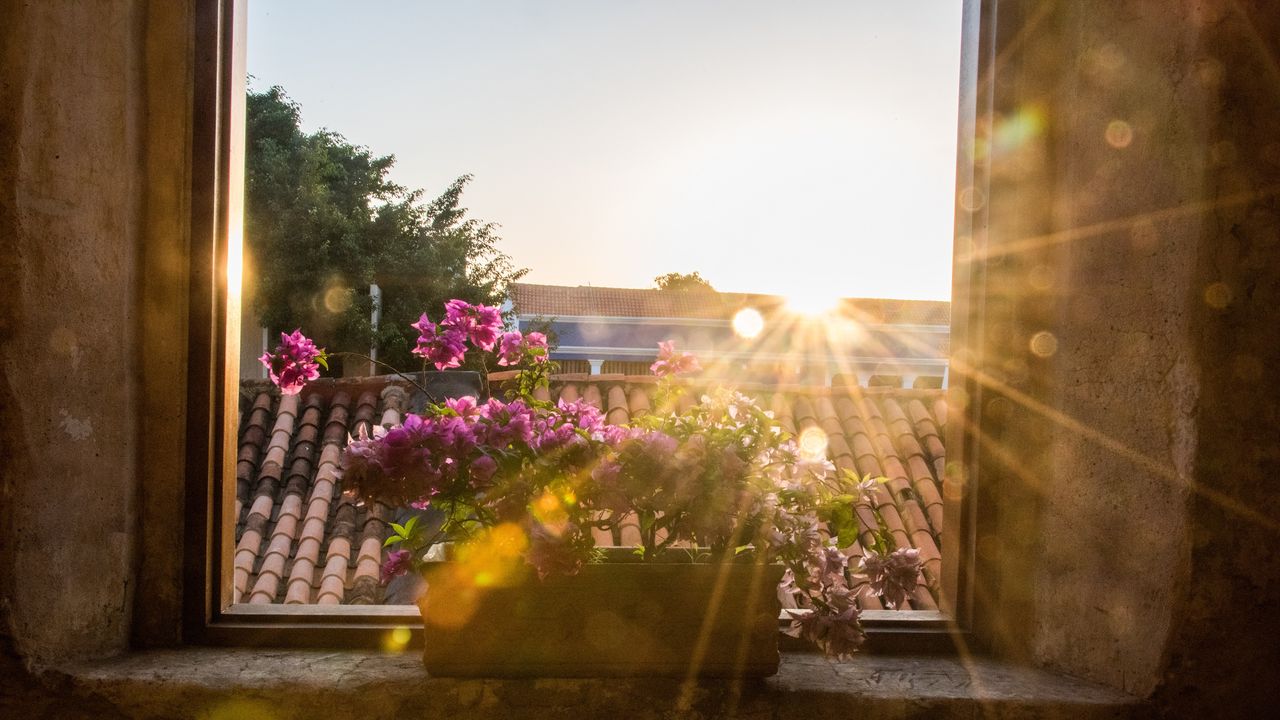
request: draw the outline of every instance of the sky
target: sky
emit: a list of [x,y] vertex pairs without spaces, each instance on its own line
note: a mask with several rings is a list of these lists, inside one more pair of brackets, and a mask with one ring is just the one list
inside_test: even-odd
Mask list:
[[304,130],[327,128],[376,153],[397,156],[391,179],[433,197],[461,174],[475,175],[463,197],[472,217],[499,223],[503,250],[529,271],[526,282],[648,288],[660,273],[700,271],[718,290],[808,296],[950,299],[961,0],[815,0],[788,2],[744,0],[486,0],[473,2],[254,0],[249,4],[247,62],[254,90],[280,84],[302,108]]

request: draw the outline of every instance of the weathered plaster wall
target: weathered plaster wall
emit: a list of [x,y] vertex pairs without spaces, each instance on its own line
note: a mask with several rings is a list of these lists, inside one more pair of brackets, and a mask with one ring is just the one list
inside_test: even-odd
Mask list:
[[0,383],[0,445],[3,449],[0,629],[24,657],[41,660],[108,653],[126,648],[135,587],[132,574],[137,536],[138,367],[138,270],[142,201],[142,16],[140,4],[122,1],[89,3],[4,2],[0,27],[0,83],[0,227],[5,249],[0,255]]
[[[1166,3],[1071,2],[1061,30],[1077,50],[1057,91],[1049,123],[1054,166],[1053,242],[1060,242],[1053,321],[1030,347],[1054,375],[1051,465],[1054,476],[1044,489],[1045,509],[1040,530],[1045,550],[1037,567],[1035,653],[1039,660],[1145,695],[1156,682],[1176,595],[1186,581],[1187,547],[1184,517],[1197,435],[1193,415],[1198,389],[1187,302],[1193,282],[1191,259],[1203,241],[1204,214],[1194,211],[1209,194],[1205,179],[1206,116],[1212,112],[1217,90],[1185,74],[1195,56],[1199,27]],[[1185,22],[1169,23],[1171,10]]]
[[[988,389],[982,399],[985,439],[978,565],[990,584],[975,589],[991,616],[981,631],[994,649],[1146,696],[1173,670],[1184,693],[1212,689],[1244,710],[1254,698],[1239,693],[1230,654],[1275,657],[1274,632],[1255,635],[1250,625],[1274,626],[1278,566],[1258,550],[1278,541],[1276,529],[1277,380],[1276,314],[1277,225],[1274,196],[1279,85],[1277,8],[1227,2],[1010,2],[1000,3],[989,216]],[[1258,693],[1276,688],[1275,662],[1265,663]],[[1210,656],[1221,675],[1194,679]],[[1199,638],[1205,645],[1169,644],[1169,635]]]
[[1194,282],[1186,302],[1201,385],[1195,417],[1199,435],[1194,463],[1195,485],[1190,507],[1191,576],[1167,646],[1169,659],[1156,705],[1164,712],[1226,717],[1273,706],[1280,689],[1280,512],[1280,65],[1280,8],[1266,0],[1250,0],[1201,9],[1202,39],[1196,73],[1219,86],[1220,100],[1207,144],[1209,192],[1217,201],[1205,217],[1205,239],[1196,258]]
[[192,11],[189,2],[24,3],[4,0],[0,114],[0,227],[5,239],[0,292],[3,382],[3,477],[0,626],[22,654],[38,661],[106,653],[126,648],[130,633],[137,644],[166,644],[178,640],[181,559],[186,347]]

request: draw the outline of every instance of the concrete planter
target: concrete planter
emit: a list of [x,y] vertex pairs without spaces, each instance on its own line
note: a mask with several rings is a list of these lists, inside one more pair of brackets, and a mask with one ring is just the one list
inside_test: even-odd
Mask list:
[[408,373],[430,394],[424,397],[421,393],[415,393],[414,401],[410,409],[417,413],[423,412],[427,402],[438,403],[447,398],[454,399],[467,395],[483,400],[483,387],[480,373],[473,371],[451,370]]
[[418,601],[425,623],[425,664],[431,675],[461,677],[599,677],[622,676],[712,677],[765,677],[778,672],[778,618],[780,611],[776,590],[782,567],[743,563],[723,564],[613,562],[587,565],[578,575],[540,580],[525,566],[509,566],[510,574],[495,586],[477,589],[462,576],[469,570],[444,561],[425,570],[429,591]]

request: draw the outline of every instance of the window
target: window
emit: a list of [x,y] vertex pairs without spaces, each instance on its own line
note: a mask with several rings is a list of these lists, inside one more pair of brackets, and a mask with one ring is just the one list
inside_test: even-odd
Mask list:
[[[600,106],[626,121],[629,109],[650,106],[643,119],[674,133],[657,141],[613,130],[574,145],[595,122],[581,123],[563,147],[641,148],[578,171],[586,188],[620,203],[623,196],[590,187],[590,178],[631,166],[663,143],[678,148],[667,160],[701,152],[698,167],[657,167],[646,183],[692,177],[686,193],[711,206],[736,203],[723,243],[691,253],[688,235],[655,252],[640,235],[618,241],[626,254],[602,245],[585,219],[574,227],[587,241],[574,248],[600,275],[556,276],[553,267],[505,290],[513,322],[522,328],[549,322],[559,339],[556,356],[564,372],[552,392],[587,399],[624,418],[636,409],[637,387],[629,382],[652,361],[657,341],[670,338],[710,358],[713,373],[761,390],[785,426],[820,429],[836,464],[891,479],[877,513],[897,542],[923,549],[929,586],[911,600],[912,612],[869,611],[869,630],[888,635],[902,628],[945,631],[950,618],[965,620],[968,494],[944,492],[945,466],[964,467],[958,420],[941,400],[948,383],[976,395],[947,353],[970,346],[966,334],[981,315],[966,303],[980,279],[967,264],[956,267],[954,296],[961,304],[892,298],[845,301],[840,313],[857,321],[838,347],[829,335],[796,349],[800,329],[836,323],[821,305],[853,293],[811,292],[815,280],[779,287],[778,278],[822,275],[835,265],[813,244],[806,264],[787,274],[769,266],[788,259],[735,252],[734,240],[769,218],[757,210],[770,198],[744,181],[744,147],[776,149],[750,162],[771,162],[829,205],[839,204],[838,190],[864,192],[860,186],[833,187],[838,173],[816,182],[803,163],[787,165],[788,155],[811,159],[846,150],[825,146],[831,127],[810,127],[808,140],[777,143],[789,131],[787,112],[735,126],[736,142],[724,141],[724,118],[702,119],[668,98],[681,112],[662,111],[661,102],[609,96]],[[191,406],[211,408],[190,452],[192,518],[188,584],[208,589],[190,608],[188,629],[211,641],[380,644],[395,627],[418,625],[417,609],[394,602],[406,596],[376,583],[390,508],[356,508],[338,494],[337,453],[348,432],[402,417],[416,399],[367,377],[373,368],[363,361],[343,363],[345,378],[282,402],[254,383],[256,356],[271,337],[255,307],[242,314],[241,276],[257,282],[270,270],[243,257],[245,76],[255,72],[253,91],[262,97],[276,81],[246,64],[248,8],[235,0],[202,1],[198,40],[194,237],[207,241],[214,270],[194,268],[193,336],[208,353],[193,355]],[[396,281],[381,276],[369,287],[349,279],[318,289],[305,303],[334,313],[356,305],[371,320],[394,316]],[[977,128],[978,2],[964,3],[959,157],[969,157]],[[982,208],[971,199],[984,185],[970,162],[962,161],[955,177],[962,191],[955,222],[957,248],[966,245]],[[746,31],[699,56],[715,70],[753,56],[780,57],[746,43],[758,36]],[[659,88],[681,74],[680,54],[699,50],[687,39],[666,49],[674,59],[647,78],[621,58],[610,71]],[[799,79],[763,62],[745,82],[813,101]],[[694,271],[730,291],[644,287],[649,276]],[[710,72],[705,86],[687,86],[684,100],[728,107],[745,95],[712,93],[722,78]],[[581,46],[601,51],[626,36],[586,32],[635,22],[633,17],[605,17],[583,31]],[[485,197],[486,208],[516,207],[537,249],[557,242],[534,222],[540,213]],[[765,324],[810,313],[825,319],[797,321],[796,332],[773,334],[740,323],[748,309]],[[531,57],[560,70],[543,40],[513,50],[509,62]],[[614,83],[578,59],[585,83],[604,94]],[[387,360],[397,347],[383,335],[367,354]],[[710,236],[708,219],[688,217],[681,231]],[[682,33],[706,32],[717,21],[694,14]],[[474,85],[500,80],[502,67],[475,70]],[[715,272],[743,254],[741,281]],[[814,38],[807,38],[811,61],[833,61]],[[370,216],[404,197],[383,194],[372,201]],[[677,131],[702,121],[702,146]],[[507,42],[519,45],[514,23],[497,23]],[[806,37],[788,37],[774,50],[806,47]],[[538,104],[538,95],[515,95],[510,105]],[[651,54],[652,27],[636,43]],[[647,267],[645,253],[659,254],[664,265]],[[793,26],[823,26],[816,18],[800,18]],[[813,224],[798,235],[821,236],[823,227]],[[485,215],[482,220],[502,222],[509,238],[511,220]],[[757,236],[746,245],[767,249],[766,238]],[[615,274],[629,264],[640,279]],[[269,331],[293,329],[277,317]],[[507,139],[503,149],[536,144]],[[540,175],[526,171],[520,182],[533,184]],[[537,253],[514,258],[532,266]],[[303,113],[320,113],[303,97]],[[585,150],[566,165],[591,159]],[[378,146],[372,156],[400,150]],[[559,89],[542,87],[542,101]],[[829,288],[841,275],[823,275]],[[372,131],[349,142],[372,141]],[[778,389],[805,386],[795,395]],[[277,95],[275,109],[289,104]]]

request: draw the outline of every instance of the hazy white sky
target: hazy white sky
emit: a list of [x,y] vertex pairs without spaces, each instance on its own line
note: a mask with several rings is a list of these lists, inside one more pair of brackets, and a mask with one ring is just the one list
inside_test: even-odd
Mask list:
[[836,296],[949,299],[961,0],[835,0],[790,2],[742,0],[488,0],[475,2],[251,0],[248,21],[248,65],[255,89],[280,84],[302,106],[305,129],[328,128],[380,154],[396,154],[393,180],[435,195],[461,173],[476,176],[463,198],[475,217],[500,223],[504,248],[535,282],[648,288],[662,272],[698,270],[720,290],[792,294],[821,289]]

